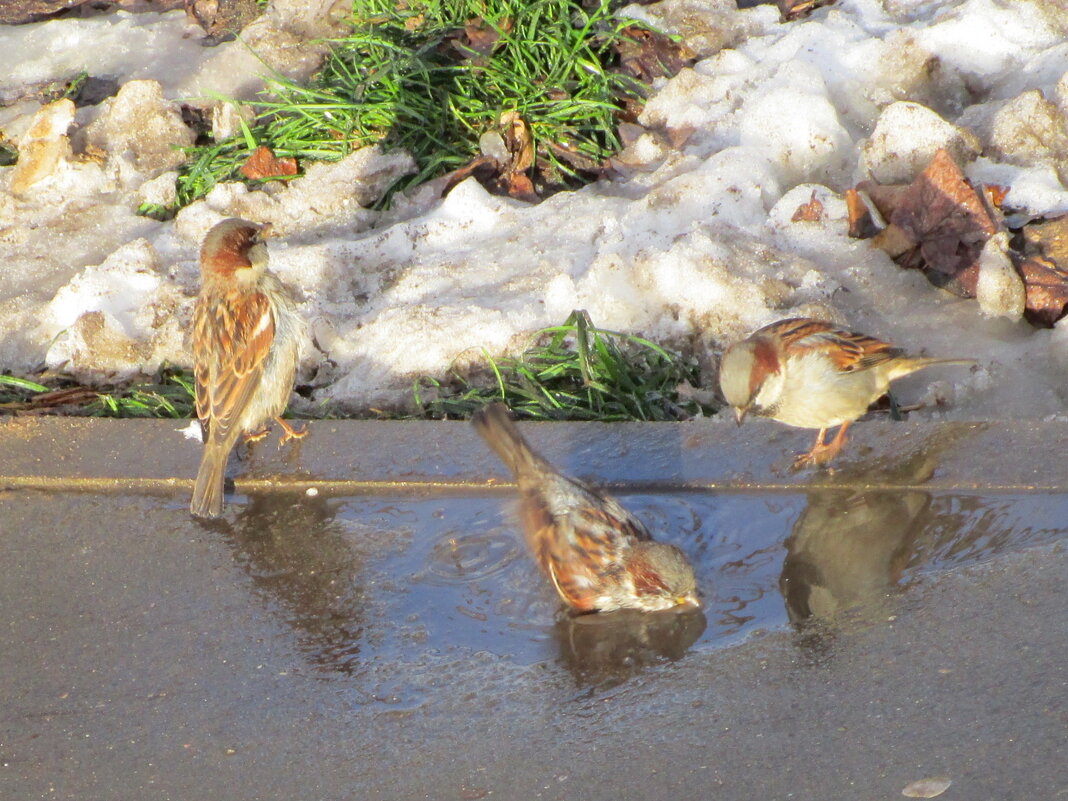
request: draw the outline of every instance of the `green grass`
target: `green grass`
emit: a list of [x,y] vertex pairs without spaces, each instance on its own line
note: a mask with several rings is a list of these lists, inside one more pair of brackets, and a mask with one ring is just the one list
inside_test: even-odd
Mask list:
[[[535,149],[534,183],[539,192],[578,185],[592,176],[587,172],[617,151],[616,116],[623,100],[639,97],[642,88],[632,79],[611,71],[620,29],[635,22],[612,20],[609,0],[581,3],[563,0],[353,0],[352,34],[332,42],[332,49],[319,73],[305,86],[276,77],[256,105],[257,116],[234,137],[190,149],[190,158],[178,181],[178,207],[204,195],[219,181],[241,179],[238,169],[259,145],[269,145],[278,157],[295,157],[299,160],[335,160],[373,142],[409,150],[419,169],[394,188],[409,187],[467,164],[479,151],[479,136],[496,128],[503,112],[516,111],[530,127]],[[464,47],[464,25],[471,20],[482,20],[481,26],[498,37],[488,53]]]
[[[493,401],[503,401],[520,417],[547,420],[664,421],[717,413],[717,407],[694,399],[692,392],[680,393],[680,387],[699,387],[700,372],[696,361],[637,336],[595,327],[584,311],[574,311],[562,325],[542,329],[532,336],[532,346],[519,356],[496,359],[485,353],[485,363],[464,375],[454,372],[445,380],[425,376],[413,384],[416,413],[399,415],[372,409],[365,416],[377,419],[418,418],[447,419],[468,418],[475,410]],[[164,367],[148,382],[105,391],[92,391],[63,380],[55,387],[25,379],[0,375],[0,411],[61,410],[92,416],[123,418],[195,418],[195,399],[192,375],[178,368]],[[311,416],[336,419],[328,404]]]
[[86,411],[91,416],[123,418],[189,418],[195,416],[195,393],[192,376],[181,369],[165,367],[160,370],[154,382],[134,385],[107,393],[98,393],[96,399],[88,404]]
[[35,394],[48,392],[49,388],[36,382],[13,376],[0,374],[0,405],[24,402]]
[[699,371],[696,361],[671,352],[648,340],[633,335],[596,328],[584,311],[573,312],[563,325],[543,329],[535,334],[533,346],[518,357],[495,360],[486,355],[487,369],[468,378],[456,374],[446,383],[429,377],[417,381],[413,389],[416,403],[427,418],[465,418],[478,408],[493,401],[504,401],[518,416],[541,420],[660,421],[681,419],[698,414],[715,414],[716,408],[679,395],[679,385],[699,386]]
[[148,382],[103,392],[81,387],[68,379],[52,380],[53,386],[13,376],[0,375],[0,410],[25,411],[55,409],[69,413],[76,407],[78,413],[91,416],[129,418],[134,417],[167,418],[186,418],[195,416],[195,402],[192,376],[178,368],[164,367]]

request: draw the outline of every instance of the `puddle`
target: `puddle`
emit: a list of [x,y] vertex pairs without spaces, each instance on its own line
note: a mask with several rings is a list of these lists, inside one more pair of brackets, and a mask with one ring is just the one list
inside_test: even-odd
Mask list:
[[[700,613],[620,614],[574,618],[566,614],[526,553],[508,502],[502,496],[329,498],[266,496],[233,499],[226,519],[197,529],[225,546],[266,612],[290,629],[308,665],[322,674],[365,678],[357,702],[417,704],[434,661],[477,653],[521,667],[545,665],[568,670],[578,686],[613,686],[644,671],[692,655],[729,647],[761,634],[794,627],[811,632],[837,630],[888,618],[912,586],[946,571],[1061,540],[1068,534],[1065,498],[1055,495],[977,495],[904,491],[857,492],[843,489],[807,492],[639,494],[618,496],[665,541],[682,547],[694,564],[704,605]],[[407,679],[405,666],[422,665]]]

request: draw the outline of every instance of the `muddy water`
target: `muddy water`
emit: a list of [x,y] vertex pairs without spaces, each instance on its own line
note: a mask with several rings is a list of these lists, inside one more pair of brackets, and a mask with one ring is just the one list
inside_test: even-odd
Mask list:
[[235,499],[225,520],[205,526],[188,519],[183,498],[22,492],[3,494],[0,575],[2,718],[0,722],[0,798],[653,798],[680,792],[734,798],[893,798],[908,781],[943,773],[968,790],[954,797],[1050,797],[1068,786],[1068,771],[1058,757],[1068,722],[1064,660],[1068,633],[1062,590],[1067,574],[1068,501],[1059,494],[860,493],[844,487],[809,492],[632,494],[620,497],[665,540],[682,546],[695,563],[705,604],[701,614],[566,618],[520,545],[504,494],[338,498],[274,495]]

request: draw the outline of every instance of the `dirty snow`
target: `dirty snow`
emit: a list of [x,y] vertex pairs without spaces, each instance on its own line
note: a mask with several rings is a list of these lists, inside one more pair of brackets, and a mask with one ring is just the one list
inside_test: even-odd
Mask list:
[[[255,192],[224,184],[165,224],[135,216],[137,204],[173,193],[174,163],[159,138],[179,138],[174,102],[203,95],[249,97],[265,68],[241,42],[203,49],[182,13],[100,16],[0,29],[0,48],[14,66],[0,76],[0,91],[86,69],[94,74],[139,84],[98,107],[80,109],[68,133],[49,133],[70,109],[44,110],[30,101],[0,111],[0,127],[10,137],[42,152],[31,176],[15,182],[12,167],[0,171],[0,367],[28,375],[44,366],[98,382],[154,370],[161,361],[189,364],[187,333],[197,280],[196,255],[201,237],[217,220],[236,215],[273,223],[278,236],[269,243],[274,270],[297,289],[312,338],[302,370],[315,398],[352,410],[408,403],[413,376],[436,375],[525,347],[532,332],[584,307],[598,325],[642,334],[671,345],[715,351],[759,325],[790,315],[821,315],[926,354],[978,358],[979,369],[932,371],[902,381],[902,399],[949,401],[922,414],[958,419],[1046,416],[1063,410],[1068,389],[1068,322],[1051,331],[1033,329],[1019,319],[1018,291],[993,245],[981,302],[952,297],[847,233],[843,191],[867,176],[907,181],[939,145],[951,148],[972,180],[1010,186],[1007,202],[1032,217],[1068,211],[1068,17],[1057,0],[841,0],[804,21],[782,24],[770,5],[739,11],[731,0],[667,0],[623,11],[684,35],[702,60],[658,86],[640,121],[645,128],[619,157],[619,177],[532,205],[490,195],[470,179],[440,200],[429,186],[381,213],[366,208],[389,182],[412,168],[405,154],[364,150],[337,164],[313,166],[302,179]],[[275,68],[299,76],[312,61],[300,38],[319,34],[305,20],[329,19],[323,2],[278,0],[244,37]],[[795,210],[815,193],[825,207],[821,222],[790,222]]]

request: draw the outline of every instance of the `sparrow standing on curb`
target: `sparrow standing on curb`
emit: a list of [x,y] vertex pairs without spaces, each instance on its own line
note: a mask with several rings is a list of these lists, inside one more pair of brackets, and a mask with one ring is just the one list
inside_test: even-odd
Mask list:
[[[722,394],[735,413],[739,426],[748,413],[768,417],[791,426],[819,429],[813,449],[795,459],[794,468],[825,464],[837,456],[846,442],[846,432],[850,424],[866,412],[871,403],[886,393],[893,380],[929,366],[940,364],[972,365],[974,360],[910,357],[901,349],[871,337],[838,328],[827,322],[804,318],[791,318],[767,325],[729,348],[721,360],[719,377]],[[828,429],[840,425],[840,429],[830,443],[823,442]]]
[[263,238],[270,227],[234,218],[220,222],[207,233],[200,254],[202,284],[194,312],[193,347],[197,414],[202,426],[204,448],[190,507],[193,516],[217,518],[222,510],[226,462],[240,434],[253,441],[267,435],[266,423],[274,417],[285,430],[282,442],[305,436],[281,418],[293,388],[299,359],[301,322],[287,288],[267,269],[268,253]]
[[613,499],[575,480],[565,477],[531,449],[501,403],[494,403],[475,412],[471,423],[511,471],[516,475],[520,494],[520,516],[528,547],[562,599],[577,613],[633,608],[643,611],[658,611],[684,605],[699,606],[694,572],[680,548],[654,541],[645,526]]

